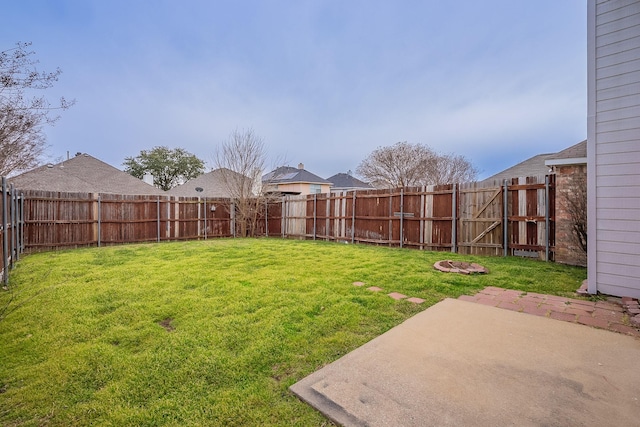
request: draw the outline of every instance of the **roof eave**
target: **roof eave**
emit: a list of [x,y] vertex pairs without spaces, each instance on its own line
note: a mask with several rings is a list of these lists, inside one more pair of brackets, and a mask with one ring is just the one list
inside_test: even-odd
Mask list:
[[546,160],[545,162],[545,166],[551,166],[570,165],[583,164],[587,164],[587,157],[577,157],[575,158],[570,158],[558,159]]

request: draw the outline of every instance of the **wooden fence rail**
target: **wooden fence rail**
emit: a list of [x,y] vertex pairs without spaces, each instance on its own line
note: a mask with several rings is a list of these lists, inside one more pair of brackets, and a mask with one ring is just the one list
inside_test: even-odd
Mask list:
[[[554,175],[544,177],[519,178],[507,182],[456,184],[385,190],[352,191],[302,196],[288,196],[266,202],[258,214],[257,234],[287,238],[321,239],[339,242],[372,244],[483,255],[520,255],[552,260],[554,249],[555,211],[555,186]],[[14,240],[23,242],[3,252],[36,251],[87,246],[99,246],[126,243],[215,238],[237,236],[233,202],[228,199],[192,198],[164,196],[130,196],[105,194],[26,191],[10,203],[9,191],[3,188],[2,208],[22,215],[21,226],[3,220],[3,246]],[[3,260],[3,268],[9,264]]]

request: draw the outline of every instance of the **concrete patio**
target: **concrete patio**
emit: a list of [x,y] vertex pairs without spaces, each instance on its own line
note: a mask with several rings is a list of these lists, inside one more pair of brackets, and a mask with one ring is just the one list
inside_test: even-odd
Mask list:
[[[604,303],[590,302],[581,308],[554,297],[530,295],[535,301],[529,299],[521,292],[492,288],[472,301],[447,299],[429,308],[338,360],[303,379],[291,387],[292,392],[338,424],[346,426],[459,426],[464,425],[571,426],[635,425],[640,422],[640,339],[631,335],[634,329],[615,332],[586,325],[589,321],[610,316],[606,326],[599,319],[596,326],[608,328],[623,316]],[[566,315],[559,320],[554,313],[560,310]],[[566,312],[569,307],[580,312]]]

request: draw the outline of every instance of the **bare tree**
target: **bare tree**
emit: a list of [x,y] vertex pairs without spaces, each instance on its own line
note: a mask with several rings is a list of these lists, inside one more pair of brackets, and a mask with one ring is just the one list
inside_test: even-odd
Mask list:
[[36,53],[28,49],[31,43],[17,43],[15,48],[5,50],[0,52],[0,175],[9,175],[32,168],[38,165],[46,147],[46,140],[43,130],[43,125],[52,125],[60,118],[55,112],[69,108],[75,101],[70,102],[62,98],[55,105],[50,103],[44,96],[31,96],[32,92],[48,89],[52,87],[61,73],[60,69],[50,73],[37,71],[35,67],[38,62],[31,57]]
[[425,179],[425,184],[444,184],[470,182],[476,180],[478,173],[478,169],[462,155],[448,154],[436,156],[435,168],[429,173],[430,179]]
[[219,146],[214,154],[214,161],[216,168],[220,170],[223,183],[232,200],[237,230],[241,236],[255,236],[259,217],[267,197],[262,191],[261,176],[265,166],[266,158],[266,151],[263,140],[251,128],[242,130],[237,129],[231,133],[228,139]]
[[436,184],[442,184],[471,181],[477,176],[477,169],[462,156],[449,154],[443,155],[437,153],[428,146],[421,144],[411,144],[405,141],[386,147],[379,147],[360,163],[356,172],[375,187],[382,188],[403,187]]

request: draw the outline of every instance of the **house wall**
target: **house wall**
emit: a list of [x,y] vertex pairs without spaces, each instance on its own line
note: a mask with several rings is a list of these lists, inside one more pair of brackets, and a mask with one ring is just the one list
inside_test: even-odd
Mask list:
[[572,202],[574,207],[579,207],[581,202],[580,197],[586,202],[586,192],[587,168],[586,164],[556,166],[556,199],[555,222],[556,226],[555,235],[555,261],[561,263],[572,265],[583,266],[587,266],[587,254],[580,246],[574,229],[574,225],[579,218],[575,218],[576,213],[572,213]]
[[640,297],[640,24],[640,0],[589,0],[588,7],[588,181],[589,195],[588,216],[589,220],[588,287],[590,293],[599,292],[612,295]]
[[[277,184],[277,190],[284,193],[288,192],[293,193],[299,193],[300,195],[304,195],[311,194],[310,187],[311,183],[287,183],[283,184]],[[330,193],[330,184],[321,184],[321,193]]]

